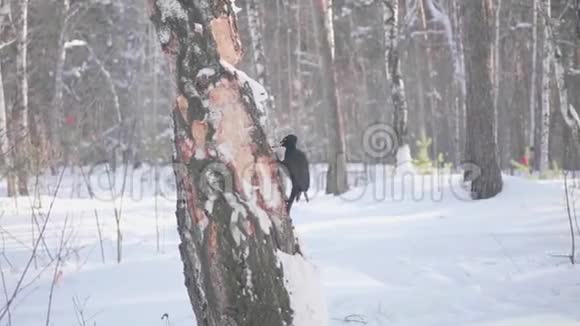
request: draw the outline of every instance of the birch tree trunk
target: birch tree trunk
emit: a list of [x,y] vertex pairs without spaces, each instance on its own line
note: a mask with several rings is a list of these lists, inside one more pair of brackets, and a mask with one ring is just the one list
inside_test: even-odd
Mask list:
[[568,88],[566,81],[566,68],[564,55],[557,42],[556,26],[548,25],[548,39],[555,54],[553,58],[554,69],[556,86],[558,91],[560,106],[559,108],[565,124],[570,131],[573,138],[574,145],[577,149],[580,148],[580,116],[569,99]]
[[393,119],[397,140],[397,144],[396,166],[406,163],[410,163],[412,159],[410,153],[408,129],[408,109],[404,81],[402,77],[400,57],[398,46],[399,30],[399,7],[398,0],[383,3],[384,11],[383,15],[384,23],[385,61],[386,75],[391,87],[391,97],[394,108],[394,115]]
[[[430,126],[430,137],[432,144],[430,150],[433,153],[434,157],[437,156],[438,149],[437,132],[437,124],[436,120],[438,109],[437,105],[439,94],[432,77],[433,72],[432,53],[430,44],[429,29],[427,22],[427,14],[425,6],[425,2],[430,0],[419,0],[417,6],[420,23],[423,34],[426,74],[422,75],[419,79],[425,81],[425,86],[427,93],[430,117],[424,122]],[[419,96],[424,97],[423,90],[423,92],[420,92]],[[426,135],[422,135],[422,138],[426,139]],[[418,68],[417,71],[421,71]]]
[[532,0],[532,40],[531,40],[532,61],[531,76],[529,117],[529,131],[528,140],[530,149],[534,147],[535,141],[536,117],[536,107],[537,85],[537,79],[538,39],[537,33],[538,29],[538,5],[537,0]]
[[29,0],[19,0],[20,8],[20,29],[18,33],[17,74],[18,78],[18,91],[13,112],[14,134],[13,148],[15,155],[15,162],[18,193],[25,196],[28,195],[28,170],[30,161],[28,157],[30,146],[30,138],[28,124],[28,28],[28,14]]
[[466,149],[467,161],[474,165],[466,170],[466,180],[472,182],[471,187],[473,199],[485,199],[493,197],[502,191],[503,184],[501,174],[497,159],[497,147],[493,135],[494,128],[493,105],[493,86],[491,73],[492,65],[492,32],[493,11],[489,0],[472,0],[465,3],[463,22],[465,23],[465,46],[467,89],[467,134]]
[[326,192],[330,194],[339,195],[344,193],[348,190],[346,166],[346,159],[344,127],[343,123],[337,94],[336,81],[336,73],[334,65],[334,36],[332,20],[332,0],[312,0],[315,11],[315,21],[314,25],[319,47],[324,85],[323,84],[324,101],[328,109],[328,115],[329,119],[328,123],[330,128],[329,168],[327,176],[327,187]]
[[[6,101],[4,90],[4,82],[1,61],[0,63],[0,151],[7,171],[6,175],[7,185],[7,194],[11,197],[16,195],[16,179],[13,162],[13,152],[11,149],[9,135],[10,126],[9,117],[11,117]],[[11,33],[5,32],[9,29],[11,17],[11,12],[10,1],[0,1],[0,35],[7,35]]]
[[544,38],[542,71],[542,100],[540,144],[540,158],[539,167],[540,173],[545,173],[549,168],[549,157],[550,115],[551,112],[550,107],[551,102],[550,93],[551,66],[553,61],[553,54],[552,43],[550,40],[550,31],[549,33],[551,14],[551,0],[544,0],[543,9],[543,30]]
[[63,0],[63,19],[58,41],[58,51],[54,81],[54,93],[52,103],[53,114],[51,115],[50,134],[50,143],[57,152],[61,151],[59,130],[62,130],[62,122],[64,118],[63,107],[63,91],[64,87],[63,72],[66,59],[66,49],[65,44],[67,40],[68,30],[68,20],[69,16],[68,13],[70,9],[70,0]]
[[[326,325],[325,309],[308,310],[304,305],[323,308],[322,299],[318,292],[300,293],[302,289],[318,287],[319,283],[296,284],[296,277],[303,282],[313,281],[315,274],[312,268],[299,254],[298,242],[294,235],[291,221],[286,212],[285,197],[272,153],[260,122],[263,116],[260,99],[263,88],[234,67],[240,61],[242,53],[233,5],[230,0],[205,0],[181,2],[173,0],[149,0],[149,15],[155,26],[163,50],[168,56],[177,83],[177,95],[173,112],[175,141],[174,167],[177,183],[177,217],[181,257],[184,265],[185,283],[199,326],[247,326],[266,325],[270,326],[299,325],[307,319],[318,325]],[[301,275],[292,275],[297,269]],[[296,301],[299,296],[307,300]]]
[[282,138],[276,133],[278,122],[273,120],[273,115],[268,112],[275,113],[275,102],[272,96],[270,84],[269,85],[270,80],[268,74],[266,57],[264,49],[263,34],[263,24],[262,13],[256,0],[246,0],[246,8],[248,19],[248,28],[250,32],[250,37],[253,56],[253,61],[256,72],[256,80],[265,87],[268,96],[266,102],[266,117],[268,122],[266,126],[269,135],[273,137],[276,141]]

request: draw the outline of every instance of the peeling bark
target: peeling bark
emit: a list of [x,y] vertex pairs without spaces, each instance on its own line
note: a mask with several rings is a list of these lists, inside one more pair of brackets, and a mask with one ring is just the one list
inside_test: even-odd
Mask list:
[[242,325],[246,326],[265,325],[274,326],[291,325],[294,317],[289,294],[283,281],[284,272],[280,266],[276,255],[278,251],[295,255],[297,244],[290,219],[286,212],[285,197],[273,154],[259,120],[261,115],[250,83],[233,66],[240,60],[241,52],[234,11],[230,0],[209,0],[183,3],[175,0],[150,0],[150,16],[155,26],[163,50],[168,56],[177,81],[177,96],[174,109],[175,157],[175,170],[178,192],[177,213],[178,229],[181,239],[180,251],[184,266],[185,282],[199,326]]

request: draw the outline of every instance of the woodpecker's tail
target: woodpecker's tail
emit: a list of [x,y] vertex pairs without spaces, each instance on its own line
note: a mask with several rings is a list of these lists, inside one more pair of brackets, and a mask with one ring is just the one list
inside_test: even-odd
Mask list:
[[307,192],[304,192],[304,197],[305,195],[306,202],[309,202],[309,198]]

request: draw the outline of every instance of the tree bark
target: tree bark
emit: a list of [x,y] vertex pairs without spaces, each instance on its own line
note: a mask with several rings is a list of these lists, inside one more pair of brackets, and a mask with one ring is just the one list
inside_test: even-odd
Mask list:
[[184,266],[185,282],[199,326],[220,326],[224,325],[247,326],[264,325],[273,326],[292,325],[301,318],[292,297],[298,289],[289,292],[287,282],[292,270],[287,268],[284,257],[302,262],[290,219],[286,212],[285,197],[272,153],[260,121],[262,116],[257,99],[261,86],[233,67],[240,61],[242,53],[233,5],[229,0],[207,0],[180,2],[173,0],[149,0],[150,17],[154,24],[163,50],[169,57],[171,70],[176,74],[177,94],[173,113],[175,148],[174,167],[177,183],[177,217],[181,256]]
[[275,107],[275,102],[271,94],[270,80],[268,74],[266,57],[264,49],[263,32],[263,23],[262,14],[256,0],[246,0],[246,7],[248,19],[248,28],[250,32],[250,37],[253,56],[253,61],[256,72],[256,79],[260,84],[264,86],[267,92],[267,99],[265,102],[266,108],[266,118],[267,122],[265,126],[268,134],[276,140],[281,139],[280,135],[276,132],[278,124],[274,119]]
[[532,61],[531,76],[530,97],[529,120],[529,130],[528,141],[530,149],[534,147],[535,141],[536,115],[536,107],[537,85],[537,79],[538,39],[537,33],[538,27],[538,5],[537,0],[532,0],[532,45]]
[[18,94],[14,105],[13,116],[14,131],[13,146],[15,160],[14,165],[16,169],[16,184],[19,195],[28,195],[28,178],[30,162],[28,156],[30,149],[30,139],[28,123],[28,27],[28,14],[29,0],[20,0],[20,15],[19,20],[20,22],[18,34],[17,71],[18,81]]
[[451,30],[456,32],[454,34],[455,37],[450,40],[454,45],[449,47],[456,49],[451,51],[454,57],[454,69],[455,73],[454,84],[455,101],[454,110],[454,126],[455,130],[454,137],[454,147],[455,156],[454,163],[458,168],[463,158],[462,150],[464,147],[465,136],[466,98],[465,58],[463,48],[462,26],[460,22],[459,5],[453,0],[449,4]]
[[[384,8],[383,18],[384,22],[385,60],[386,75],[391,87],[391,97],[394,108],[393,122],[397,138],[397,153],[403,152],[410,153],[409,145],[408,124],[408,108],[404,82],[400,66],[401,62],[398,44],[400,26],[399,25],[399,7],[398,0],[389,2],[385,1],[383,4]],[[396,166],[406,162],[397,162],[402,159],[401,155],[397,155]],[[410,161],[411,157],[405,158]]]
[[[494,139],[497,145],[498,143],[499,111],[500,86],[501,78],[501,34],[501,22],[502,0],[496,0],[495,16],[494,37],[493,53],[494,57],[494,125]],[[501,155],[498,157],[501,158]]]
[[558,91],[560,107],[560,112],[562,115],[564,123],[569,130],[572,136],[574,145],[576,149],[580,149],[580,116],[570,101],[568,95],[568,86],[566,82],[566,72],[567,70],[565,64],[564,55],[557,42],[557,35],[555,27],[550,24],[547,27],[548,31],[547,38],[548,42],[550,42],[555,54],[553,57],[556,87]]
[[326,192],[330,194],[339,195],[344,193],[348,190],[346,166],[346,159],[344,127],[343,123],[337,94],[336,81],[336,73],[334,65],[334,36],[332,20],[332,0],[312,0],[315,11],[315,34],[316,32],[321,58],[321,63],[324,85],[323,84],[324,101],[328,109],[328,115],[329,119],[328,124],[330,128],[329,168],[327,176],[327,187]]
[[[420,138],[425,139],[430,138],[432,143],[430,147],[430,151],[435,158],[438,152],[437,129],[437,119],[438,105],[437,105],[439,94],[432,76],[433,72],[432,55],[431,44],[430,46],[429,28],[427,20],[427,14],[425,6],[425,1],[429,2],[429,0],[421,0],[417,2],[418,16],[423,34],[424,48],[417,44],[417,48],[423,48],[425,61],[425,69],[426,73],[419,77],[421,85],[424,80],[424,86],[420,88],[423,91],[418,95],[422,97],[426,95],[428,99],[428,103],[429,117],[424,121],[425,127],[429,126],[429,136],[423,134]],[[427,93],[424,94],[426,88]],[[419,69],[416,70],[420,73]]]
[[493,12],[490,0],[472,0],[464,4],[465,40],[466,71],[467,81],[467,134],[466,151],[468,163],[474,164],[466,172],[466,179],[471,182],[472,198],[477,199],[485,199],[493,197],[502,191],[503,184],[501,174],[497,159],[497,147],[494,139],[493,94],[493,86],[491,73],[492,65],[492,30]]
[[6,100],[4,94],[4,86],[3,79],[2,66],[0,62],[0,153],[3,158],[5,167],[7,168],[7,190],[9,196],[14,196],[16,187],[15,186],[15,177],[13,171],[14,167],[13,166],[8,135],[8,125]]
[[552,43],[550,40],[550,34],[551,0],[544,0],[543,17],[544,44],[543,48],[542,79],[542,99],[540,145],[540,158],[539,167],[540,173],[545,173],[549,168],[549,147],[551,111],[550,80],[552,71],[551,67],[553,60],[553,54]]
[[[4,82],[1,61],[0,63],[0,152],[4,161],[4,165],[7,171],[6,175],[7,185],[7,195],[11,197],[16,195],[16,178],[13,163],[13,152],[11,149],[9,136],[10,124],[9,117],[11,117],[6,101],[4,90]],[[0,1],[0,35],[7,35],[12,34],[8,32],[11,18],[11,12],[10,1]]]

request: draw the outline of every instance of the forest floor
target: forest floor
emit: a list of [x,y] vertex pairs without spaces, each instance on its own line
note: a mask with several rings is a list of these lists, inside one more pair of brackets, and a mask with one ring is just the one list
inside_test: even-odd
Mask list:
[[[505,176],[504,192],[494,199],[476,202],[467,199],[458,176],[390,178],[378,178],[385,180],[354,189],[340,199],[316,193],[323,186],[314,184],[310,203],[298,202],[292,213],[305,255],[319,267],[332,325],[580,325],[580,268],[570,264],[570,234],[562,181],[535,181]],[[80,173],[65,173],[46,226],[44,241],[39,242],[37,258],[31,262],[9,314],[5,314],[0,325],[31,326],[45,325],[49,309],[51,326],[95,325],[177,326],[195,324],[184,285],[174,215],[173,173],[165,168],[160,175],[166,191],[155,200],[152,173],[144,168],[128,178],[124,202],[112,201],[106,191],[95,189],[96,199],[89,199]],[[42,179],[41,208],[30,209],[37,204],[30,198],[0,199],[0,263],[4,293],[0,293],[0,306],[5,306],[5,297],[11,297],[31,255],[33,244],[44,224],[59,177],[55,176]],[[122,262],[117,264],[115,209],[120,211],[123,240]],[[98,215],[104,253],[103,262],[95,211]],[[102,174],[93,180],[102,186],[107,181]]]

